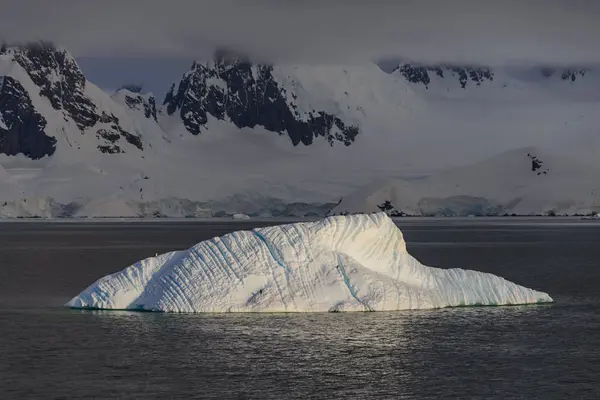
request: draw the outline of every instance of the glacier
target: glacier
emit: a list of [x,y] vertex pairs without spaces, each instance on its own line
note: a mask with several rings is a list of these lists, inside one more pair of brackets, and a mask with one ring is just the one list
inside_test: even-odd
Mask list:
[[201,242],[184,251],[176,251],[148,258],[98,280],[68,302],[65,306],[80,309],[103,309],[190,313],[195,312],[305,312],[386,311],[484,305],[511,305],[553,302],[548,294],[520,286],[492,274],[462,269],[441,269],[422,265],[408,253],[402,232],[385,213],[330,217],[314,222],[295,223],[235,232]]

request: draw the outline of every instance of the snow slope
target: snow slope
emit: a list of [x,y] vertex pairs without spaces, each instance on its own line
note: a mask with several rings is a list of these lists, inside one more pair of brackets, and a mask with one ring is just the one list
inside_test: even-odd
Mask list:
[[331,217],[317,222],[292,224],[237,232],[199,243],[188,250],[168,253],[143,260],[117,273],[101,278],[67,303],[68,308],[121,309],[175,312],[315,312],[338,311],[384,311],[478,305],[503,305],[553,302],[547,294],[523,287],[491,274],[459,269],[446,270],[422,265],[408,253],[402,233],[385,213],[344,217]]
[[367,186],[347,196],[332,210],[332,214],[363,212],[385,211],[392,215],[439,215],[452,216],[514,214],[524,215],[535,214],[587,214],[600,210],[600,169],[580,162],[532,147],[509,151],[479,163],[447,170],[422,179],[410,181],[400,180],[377,182]]

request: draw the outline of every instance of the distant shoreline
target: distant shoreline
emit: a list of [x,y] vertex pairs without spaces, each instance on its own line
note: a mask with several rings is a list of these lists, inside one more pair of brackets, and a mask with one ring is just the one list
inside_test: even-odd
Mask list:
[[[252,225],[256,222],[279,222],[283,223],[294,222],[307,222],[319,220],[327,217],[252,217],[249,219],[237,219],[229,217],[172,217],[112,217],[58,218],[28,217],[15,217],[13,218],[0,218],[0,223],[206,223],[245,224]],[[393,220],[399,222],[451,221],[462,222],[490,222],[497,221],[502,222],[517,221],[572,222],[576,221],[589,222],[600,221],[600,219],[596,219],[583,216],[524,216],[479,216],[477,217],[418,216],[392,217]]]

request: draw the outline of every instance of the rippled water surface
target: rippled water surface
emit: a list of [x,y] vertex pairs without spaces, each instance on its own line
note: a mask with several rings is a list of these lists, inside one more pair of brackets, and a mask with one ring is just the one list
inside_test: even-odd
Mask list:
[[220,223],[203,222],[0,223],[0,399],[42,399],[121,398],[125,399],[234,398],[279,399],[289,398],[500,399],[600,399],[600,224],[570,220],[476,220],[398,220],[408,242],[409,251],[427,265],[468,268],[498,274],[525,286],[548,292],[556,301],[554,305],[470,308],[388,313],[179,315],[123,312],[97,312],[63,309],[61,305],[97,278],[147,256],[189,246],[201,240],[235,230],[268,224],[263,222]]

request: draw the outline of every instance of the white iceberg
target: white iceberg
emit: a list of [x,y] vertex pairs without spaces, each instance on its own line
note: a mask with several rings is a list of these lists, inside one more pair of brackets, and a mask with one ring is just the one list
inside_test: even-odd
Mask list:
[[482,305],[509,305],[553,302],[548,294],[523,287],[491,274],[460,269],[440,269],[422,265],[408,253],[402,233],[385,213],[330,217],[317,222],[297,223],[236,232],[201,242],[187,250],[172,252],[143,260],[118,272],[98,280],[65,305],[73,308],[139,310],[173,312],[315,312],[338,311],[384,311]]

